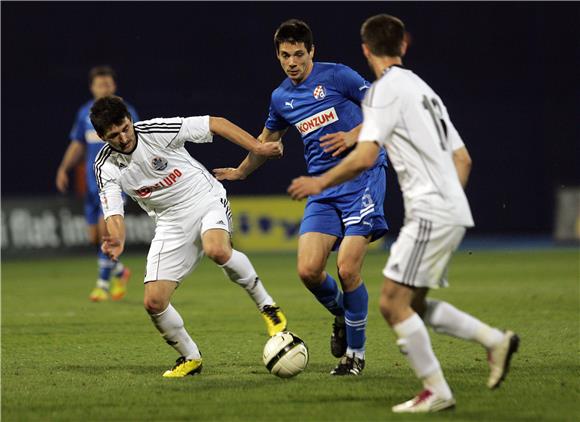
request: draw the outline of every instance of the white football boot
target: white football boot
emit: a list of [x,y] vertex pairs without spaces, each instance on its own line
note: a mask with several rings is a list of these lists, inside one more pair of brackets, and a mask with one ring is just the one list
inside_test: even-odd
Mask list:
[[408,401],[392,407],[392,411],[395,413],[430,413],[453,408],[456,402],[454,398],[444,399],[438,396],[433,392],[425,388],[419,395]]
[[518,350],[519,344],[519,338],[513,331],[506,331],[503,340],[495,346],[489,349],[488,350],[488,362],[490,369],[490,374],[486,385],[491,389],[498,388],[507,375],[511,358],[513,354]]

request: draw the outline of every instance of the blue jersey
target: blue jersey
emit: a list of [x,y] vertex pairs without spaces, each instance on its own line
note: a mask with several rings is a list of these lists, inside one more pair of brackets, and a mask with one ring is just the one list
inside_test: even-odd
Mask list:
[[[312,175],[317,175],[337,165],[350,151],[346,151],[338,157],[332,157],[332,153],[325,153],[321,147],[319,139],[324,135],[341,131],[349,131],[362,123],[362,113],[360,105],[371,84],[349,67],[341,64],[315,62],[312,70],[309,76],[299,84],[295,84],[287,77],[272,94],[268,118],[265,124],[266,128],[275,131],[283,130],[291,125],[295,126],[302,136],[304,147],[304,152],[308,173]],[[381,149],[380,155],[375,165],[386,165],[384,150]]]
[[[86,146],[86,180],[88,193],[94,195],[98,195],[98,190],[94,173],[93,166],[96,156],[105,143],[98,136],[89,118],[90,110],[95,100],[91,100],[82,106],[77,113],[74,124],[70,133],[70,140],[80,142]],[[129,111],[132,116],[134,122],[138,120],[138,116],[134,108],[127,104]]]

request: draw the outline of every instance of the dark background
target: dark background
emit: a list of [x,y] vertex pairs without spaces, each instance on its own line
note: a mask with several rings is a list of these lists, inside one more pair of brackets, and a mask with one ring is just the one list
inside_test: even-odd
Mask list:
[[[284,77],[273,51],[272,35],[281,22],[294,16],[308,21],[314,33],[317,60],[346,63],[368,79],[373,79],[360,50],[359,27],[369,15],[386,12],[402,18],[413,38],[404,63],[430,84],[443,99],[475,162],[468,193],[479,233],[547,233],[552,229],[555,190],[560,186],[580,185],[578,170],[578,130],[579,104],[578,75],[580,6],[576,3],[518,3],[264,2],[186,2],[2,3],[2,12],[2,197],[56,194],[54,182],[55,171],[68,144],[68,134],[78,107],[90,98],[86,74],[93,65],[110,64],[118,73],[118,93],[135,105],[142,118],[211,114],[224,116],[257,135],[264,125],[271,92]],[[229,194],[283,194],[291,178],[305,172],[301,141],[295,130],[285,137],[286,157],[280,161],[268,163],[245,182],[225,184]],[[245,156],[242,150],[218,138],[213,144],[194,146],[188,150],[207,167],[234,166]],[[391,169],[385,209],[394,227],[401,223],[402,203],[394,175]]]

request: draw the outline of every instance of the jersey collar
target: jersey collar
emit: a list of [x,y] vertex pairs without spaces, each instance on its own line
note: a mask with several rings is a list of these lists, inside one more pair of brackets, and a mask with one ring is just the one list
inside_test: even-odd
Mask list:
[[383,70],[382,74],[384,75],[389,72],[392,68],[397,67],[402,69],[406,69],[405,68],[402,64],[393,64]]

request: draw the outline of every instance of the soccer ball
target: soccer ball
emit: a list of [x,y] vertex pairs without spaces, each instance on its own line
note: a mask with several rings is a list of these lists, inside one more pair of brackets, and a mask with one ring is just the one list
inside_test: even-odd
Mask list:
[[263,362],[270,373],[282,378],[289,378],[297,375],[305,369],[308,363],[308,350],[306,344],[298,337],[294,334],[288,331],[284,331],[276,334],[269,339],[265,345],[263,352]]

